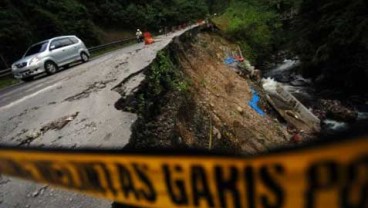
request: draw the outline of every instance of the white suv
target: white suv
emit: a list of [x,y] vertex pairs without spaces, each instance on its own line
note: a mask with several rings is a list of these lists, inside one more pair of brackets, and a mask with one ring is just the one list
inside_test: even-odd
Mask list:
[[28,81],[32,80],[34,76],[45,72],[48,74],[53,74],[57,72],[60,67],[64,66],[68,66],[70,63],[78,61],[87,62],[89,59],[90,54],[84,43],[80,39],[75,36],[61,36],[46,40],[38,43],[31,46],[26,52],[23,57],[12,65],[12,72],[15,78],[25,80],[23,81]]

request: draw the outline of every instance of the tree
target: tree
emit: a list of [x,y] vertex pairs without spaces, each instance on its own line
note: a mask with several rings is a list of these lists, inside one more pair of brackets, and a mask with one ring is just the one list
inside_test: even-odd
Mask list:
[[193,19],[204,18],[208,11],[207,0],[155,0],[151,1],[141,0],[111,0],[101,1],[79,0],[35,0],[31,1],[25,0],[2,0],[0,3],[0,52],[9,63],[13,62],[21,56],[26,48],[31,44],[42,40],[61,35],[73,34],[79,36],[88,46],[100,43],[99,37],[100,31],[114,29],[122,29],[129,30],[139,28],[153,30],[157,30],[165,26],[172,26],[185,23]]
[[294,50],[298,55],[304,64],[304,71],[312,77],[316,77],[322,74],[326,82],[329,82],[331,87],[336,87],[343,88],[355,91],[364,91],[368,78],[368,9],[367,2],[363,0],[326,0],[322,1],[318,0],[304,0],[301,5],[300,12],[296,20],[294,32],[295,33]]

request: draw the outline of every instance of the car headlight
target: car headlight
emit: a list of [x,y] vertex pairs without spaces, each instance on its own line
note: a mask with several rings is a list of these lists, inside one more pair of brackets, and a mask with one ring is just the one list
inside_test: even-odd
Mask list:
[[40,59],[36,57],[35,57],[31,59],[29,63],[29,65],[34,65],[38,63],[39,63]]
[[16,70],[18,68],[14,65],[11,66],[12,70]]

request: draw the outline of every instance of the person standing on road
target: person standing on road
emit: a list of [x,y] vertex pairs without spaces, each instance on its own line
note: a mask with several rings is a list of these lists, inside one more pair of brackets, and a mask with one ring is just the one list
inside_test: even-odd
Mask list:
[[139,30],[141,29],[137,29],[136,35],[137,41],[138,43],[142,41],[143,39],[143,33]]

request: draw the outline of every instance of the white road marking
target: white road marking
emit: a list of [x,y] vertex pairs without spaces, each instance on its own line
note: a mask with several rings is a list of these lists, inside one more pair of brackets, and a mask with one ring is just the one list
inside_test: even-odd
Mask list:
[[11,107],[27,100],[38,95],[51,89],[54,88],[60,84],[58,83],[55,84],[47,87],[46,87],[34,93],[23,97],[4,106],[0,107],[0,111],[7,109]]
[[25,90],[24,92],[30,92],[37,88],[42,87],[42,85],[45,85],[45,83],[42,83],[42,82],[34,86],[32,86],[32,87]]

